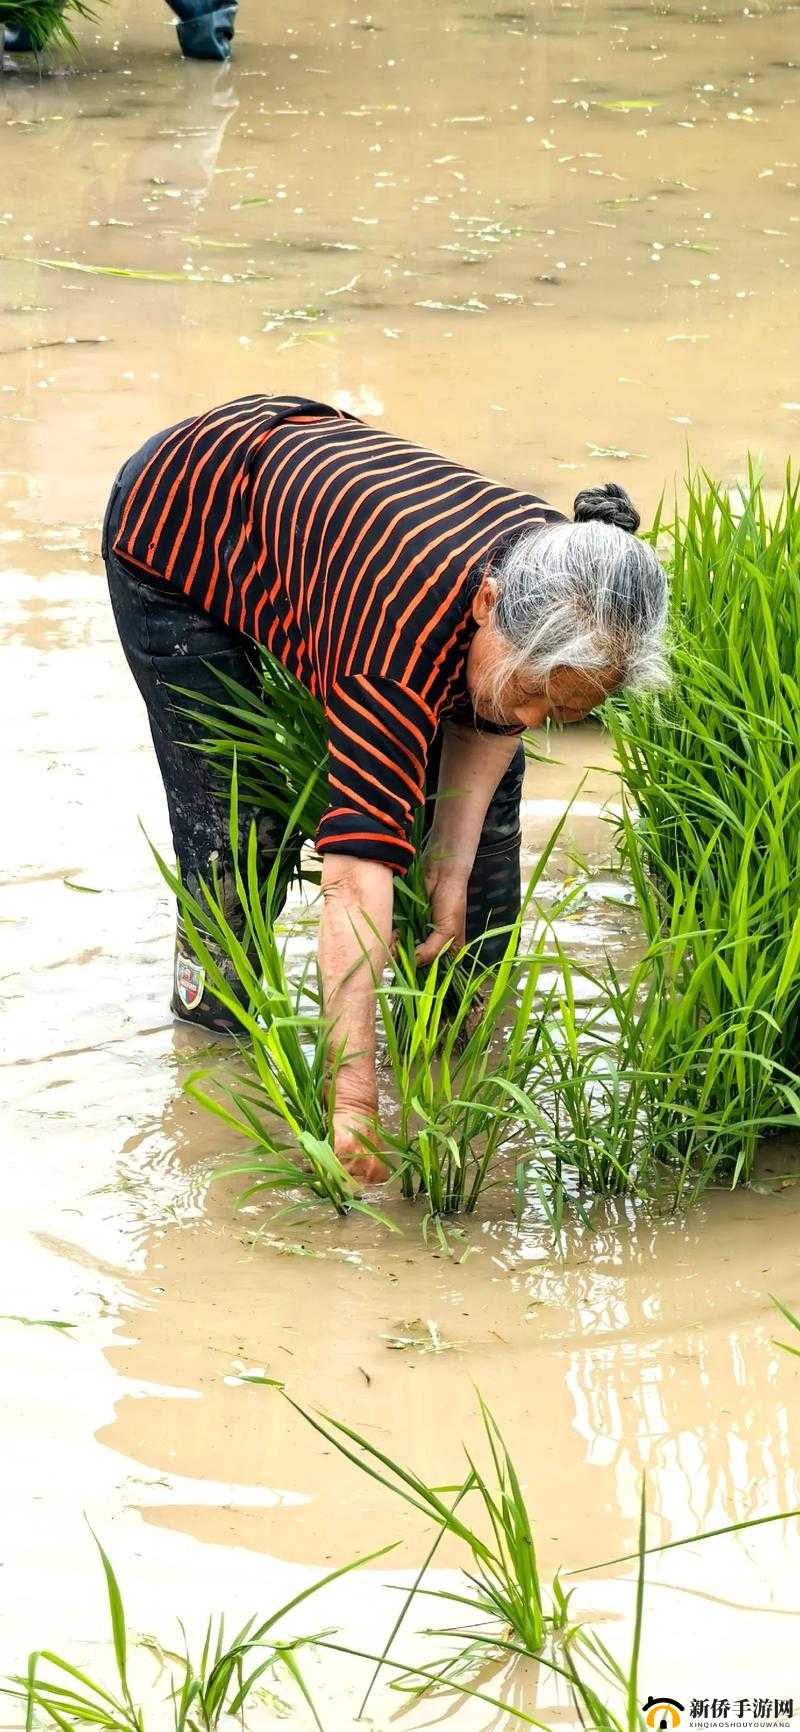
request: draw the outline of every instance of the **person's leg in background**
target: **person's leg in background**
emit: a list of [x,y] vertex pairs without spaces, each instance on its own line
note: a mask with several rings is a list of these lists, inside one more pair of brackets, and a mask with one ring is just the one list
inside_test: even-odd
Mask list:
[[[521,837],[520,808],[525,767],[525,753],[520,745],[498,786],[487,811],[468,887],[466,929],[467,942],[472,942],[490,929],[506,927],[512,924],[519,913],[521,904]],[[500,931],[474,947],[483,967],[499,964],[506,948],[508,934]],[[433,800],[438,782],[440,754],[440,735],[433,742],[427,777],[427,822],[433,818]]]
[[[175,853],[185,885],[196,896],[202,879],[210,883],[215,868],[227,919],[241,935],[243,923],[232,871],[228,800],[218,772],[198,747],[204,738],[204,726],[185,715],[183,707],[193,702],[171,689],[178,685],[196,696],[199,708],[205,698],[219,699],[221,691],[214,669],[257,691],[259,682],[254,647],[195,608],[176,587],[132,576],[111,551],[119,508],[136,469],[113,492],[104,528],[103,548],[112,605],[124,652],[146,706],[152,738],[165,790]],[[172,1008],[177,1017],[223,1032],[238,1032],[239,1023],[206,986],[205,972],[191,949],[179,919],[175,951]],[[264,881],[282,838],[280,827],[270,815],[243,804],[240,810],[240,859],[244,857],[252,821],[257,825],[260,879]],[[222,952],[209,944],[236,997],[243,997],[235,971]]]
[[233,39],[238,0],[221,5],[215,0],[167,0],[178,19],[177,34],[182,52],[187,57],[223,61],[229,58]]

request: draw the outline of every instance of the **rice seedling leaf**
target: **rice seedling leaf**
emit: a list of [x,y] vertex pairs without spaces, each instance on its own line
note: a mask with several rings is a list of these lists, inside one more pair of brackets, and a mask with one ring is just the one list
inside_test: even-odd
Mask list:
[[[512,1716],[523,1724],[538,1728],[540,1732],[552,1732],[552,1728],[527,1713],[517,1705],[502,1701],[486,1692],[472,1688],[462,1681],[459,1685],[459,1694],[477,1700]],[[408,1665],[386,1658],[381,1663],[390,1669],[406,1675],[418,1677],[439,1683],[439,1675],[436,1670],[417,1665]],[[317,1643],[322,1649],[375,1663],[377,1657],[373,1653],[340,1643],[325,1640]]]
[[0,1314],[0,1322],[5,1321],[14,1322],[27,1327],[42,1327],[62,1332],[78,1327],[77,1323],[56,1319],[34,1318],[16,1314]]
[[[718,1537],[722,1537],[738,1532],[769,1525],[779,1521],[783,1522],[800,1516],[800,1506],[789,1510],[743,1520],[655,1546],[646,1547],[644,1555],[649,1556],[699,1543]],[[568,1575],[586,1574],[619,1564],[633,1561],[641,1555],[638,1551],[609,1559],[587,1566],[581,1566],[567,1572]]]
[[118,1582],[109,1558],[96,1535],[90,1527],[96,1547],[99,1553],[105,1577],[114,1651],[121,1686],[125,1697],[131,1707],[127,1681],[127,1637],[123,1604]]
[[[71,260],[29,257],[24,257],[22,262],[53,270],[66,270],[91,275],[97,275],[164,283],[187,283],[187,274],[183,272],[162,271],[98,265]],[[206,281],[209,279],[203,278],[197,280]],[[12,255],[2,255],[8,258]]]

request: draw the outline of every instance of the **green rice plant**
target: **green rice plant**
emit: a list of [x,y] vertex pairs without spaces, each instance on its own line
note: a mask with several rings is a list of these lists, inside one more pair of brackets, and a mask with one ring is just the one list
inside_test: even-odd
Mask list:
[[[751,1031],[745,1019],[734,1021],[728,1009],[698,1019],[693,988],[703,984],[699,967],[682,975],[679,959],[689,943],[713,960],[713,936],[697,930],[695,915],[673,910],[673,932],[655,940],[624,980],[608,959],[600,973],[577,966],[556,943],[558,977],[549,997],[549,1014],[542,1018],[530,1085],[542,1128],[529,1158],[520,1164],[521,1192],[534,1188],[555,1228],[559,1227],[568,1206],[598,1195],[628,1195],[671,1207],[692,1203],[720,1174],[737,1180],[759,1135],[797,1127],[798,1101],[795,1079],[775,1062],[770,1068],[769,1112],[763,1102],[755,1119],[748,1094],[723,1086],[738,1064],[767,1069],[761,1054],[749,1052],[746,1043]],[[593,996],[587,1006],[577,988],[588,986]]]
[[[212,991],[241,1024],[243,1038],[238,1044],[239,1074],[230,1082],[218,1082],[213,1096],[202,1085],[212,1073],[207,1068],[193,1073],[183,1084],[188,1095],[247,1140],[252,1148],[223,1169],[218,1177],[243,1176],[251,1180],[241,1200],[276,1189],[298,1193],[297,1203],[329,1202],[341,1216],[353,1209],[375,1216],[375,1211],[360,1198],[358,1186],[335,1156],[332,1138],[332,1117],[338,1061],[330,1061],[327,1025],[322,1015],[320,987],[308,964],[295,981],[288,976],[275,910],[283,856],[276,858],[265,886],[259,879],[256,828],[251,826],[244,872],[238,857],[239,816],[237,775],[234,765],[230,813],[230,839],[240,917],[234,930],[218,882],[201,883],[198,900],[153,849],[160,871],[175,896],[190,945],[203,966]],[[219,961],[220,950],[232,965],[241,990],[236,991]],[[289,817],[293,823],[302,811],[303,794]]]
[[[542,922],[527,948],[522,950],[523,929],[537,889],[567,818],[565,811],[541,853],[515,923],[495,930],[506,935],[505,951],[499,963],[485,969],[469,945],[454,954],[442,954],[423,972],[410,953],[398,945],[391,981],[375,983],[385,1042],[399,1108],[399,1126],[387,1140],[395,1155],[405,1197],[423,1196],[434,1221],[462,1210],[471,1214],[486,1188],[498,1182],[495,1173],[499,1154],[542,1126],[541,1113],[531,1083],[538,1066],[538,1046],[550,1004],[541,1002],[540,983],[549,961],[549,935]],[[567,892],[556,911],[561,913],[571,898]]]
[[[468,1609],[469,1613],[489,1620],[498,1637],[510,1634],[527,1655],[539,1656],[551,1631],[566,1628],[568,1604],[563,1591],[548,1597],[540,1578],[531,1520],[514,1465],[497,1425],[485,1403],[478,1398],[492,1469],[484,1474],[465,1447],[468,1473],[462,1485],[450,1488],[458,1494],[450,1504],[441,1493],[448,1488],[432,1487],[412,1470],[402,1467],[345,1423],[305,1410],[287,1394],[291,1406],[328,1442],[356,1466],[435,1523],[442,1533],[451,1532],[466,1547],[470,1562],[465,1572],[465,1592],[439,1591],[435,1597]],[[478,1495],[486,1530],[486,1538],[460,1514],[461,1503],[468,1493]]]
[[[639,1706],[638,1667],[642,1631],[646,1544],[645,1484],[641,1496],[638,1543],[638,1573],[631,1658],[627,1668],[621,1667],[599,1637],[576,1619],[570,1607],[571,1594],[556,1577],[549,1591],[543,1584],[538,1565],[532,1521],[514,1463],[490,1410],[478,1397],[491,1468],[484,1473],[466,1448],[468,1472],[460,1487],[433,1487],[342,1422],[308,1411],[286,1396],[304,1419],[353,1464],[433,1521],[438,1531],[379,1658],[358,1714],[362,1716],[383,1667],[395,1674],[392,1687],[418,1698],[443,1691],[478,1699],[505,1710],[526,1725],[543,1726],[541,1721],[475,1685],[486,1665],[531,1658],[566,1682],[580,1722],[604,1732],[639,1732],[644,1723]],[[425,1635],[448,1643],[448,1652],[427,1664],[403,1663],[389,1656],[412,1603],[420,1594],[460,1609],[461,1622],[455,1627],[428,1629]],[[425,1588],[423,1582],[444,1534],[453,1534],[467,1550],[463,1591]],[[609,1706],[600,1692],[606,1679],[624,1702],[621,1717]],[[479,1500],[481,1532],[460,1513],[467,1498]],[[319,1645],[374,1661],[376,1657],[324,1638]],[[442,1494],[449,1490],[457,1495],[448,1503]]]
[[[543,1585],[538,1565],[532,1523],[517,1471],[490,1410],[479,1396],[492,1469],[484,1474],[466,1449],[468,1473],[460,1486],[433,1486],[343,1423],[302,1408],[283,1392],[297,1412],[330,1444],[358,1468],[435,1523],[436,1537],[410,1589],[404,1592],[402,1608],[379,1658],[323,1637],[318,1645],[371,1661],[375,1670],[359,1711],[361,1716],[383,1667],[394,1673],[393,1688],[419,1696],[445,1691],[482,1700],[529,1725],[542,1726],[542,1721],[474,1685],[483,1668],[507,1660],[533,1660],[567,1684],[579,1724],[596,1732],[642,1732],[644,1720],[640,1706],[639,1669],[643,1629],[646,1561],[647,1557],[799,1517],[797,1509],[750,1518],[653,1546],[647,1546],[646,1483],[642,1479],[636,1551],[568,1572],[571,1577],[628,1563],[637,1565],[630,1659],[622,1665],[589,1622],[581,1619],[571,1608],[572,1589],[566,1589],[558,1574],[549,1590]],[[447,1640],[451,1651],[427,1665],[391,1658],[394,1643],[414,1601],[419,1595],[464,1609],[458,1626],[425,1630],[425,1636]],[[424,1580],[442,1539],[449,1532],[465,1547],[464,1591],[424,1588]],[[461,1514],[466,1499],[478,1498],[480,1531]],[[442,1494],[455,1491],[452,1503]]]
[[674,679],[671,691],[653,703],[629,697],[609,707],[609,720],[630,804],[621,825],[621,843],[650,942],[667,937],[672,949],[661,952],[662,982],[670,1014],[669,1039],[677,1054],[688,1054],[697,1039],[696,1078],[687,1103],[725,1129],[710,1142],[709,1171],[723,1165],[731,1182],[749,1178],[759,1137],[785,1120],[795,1081],[800,1005],[800,511],[797,482],[789,469],[778,508],[770,516],[761,483],[753,471],[737,505],[706,476],[690,478],[686,511],[667,527],[674,611]]
[[78,19],[92,21],[96,19],[95,0],[90,5],[84,0],[2,0],[0,7],[0,31],[4,24],[23,31],[29,39],[34,52],[38,53],[48,48],[65,47],[74,50],[78,47],[71,24]]
[[[266,1677],[284,1675],[296,1685],[321,1730],[321,1724],[297,1656],[320,1639],[320,1634],[284,1639],[274,1633],[279,1622],[326,1586],[364,1564],[373,1562],[393,1549],[390,1545],[338,1568],[300,1592],[264,1620],[251,1619],[226,1643],[223,1618],[209,1620],[197,1663],[193,1661],[182,1624],[183,1652],[163,1648],[157,1641],[146,1642],[158,1656],[178,1669],[170,1678],[170,1695],[176,1732],[214,1732],[223,1717],[241,1715],[249,1698]],[[146,1732],[145,1709],[134,1699],[129,1678],[129,1638],[121,1590],[111,1563],[101,1544],[95,1539],[104,1572],[117,1680],[116,1690],[109,1688],[65,1658],[46,1648],[30,1653],[26,1674],[12,1677],[2,1693],[23,1701],[26,1707],[26,1732],[30,1732],[40,1715],[59,1732],[76,1732],[79,1728],[93,1726],[104,1732]],[[164,1717],[160,1704],[153,1704],[153,1719],[160,1725]]]

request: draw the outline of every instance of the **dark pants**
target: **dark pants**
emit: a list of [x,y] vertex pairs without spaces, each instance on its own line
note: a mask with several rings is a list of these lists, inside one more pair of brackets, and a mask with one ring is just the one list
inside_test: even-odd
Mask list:
[[[238,0],[221,5],[214,0],[167,0],[178,19],[177,35],[183,54],[188,57],[225,61],[230,55],[238,4]],[[5,47],[12,52],[33,52],[34,44],[26,31],[11,24],[5,28]]]
[[[186,717],[181,708],[192,702],[171,690],[178,685],[203,698],[219,699],[220,687],[213,670],[219,670],[255,692],[260,689],[257,645],[203,613],[173,585],[131,575],[110,550],[127,491],[161,434],[126,464],[114,486],[105,520],[102,546],[114,615],[126,658],[146,705],[152,737],[165,789],[175,852],[185,884],[195,894],[200,880],[209,878],[209,860],[216,854],[227,912],[234,913],[227,803],[221,794],[219,776],[197,745],[203,741],[203,725]],[[525,758],[520,746],[488,809],[468,891],[467,939],[475,939],[488,928],[512,922],[520,908],[520,804]],[[282,837],[273,815],[246,808],[242,809],[240,837],[247,837],[253,819],[257,823],[262,870],[266,872]],[[428,797],[430,817],[438,781],[440,736],[436,736],[428,768]],[[481,959],[489,964],[503,954],[505,939],[499,938],[481,947]]]

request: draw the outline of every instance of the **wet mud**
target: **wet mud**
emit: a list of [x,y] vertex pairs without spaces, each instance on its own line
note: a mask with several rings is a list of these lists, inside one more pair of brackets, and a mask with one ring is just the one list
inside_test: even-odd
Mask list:
[[[378,12],[243,4],[235,60],[228,70],[181,63],[162,9],[123,0],[81,34],[82,60],[40,79],[21,61],[0,80],[3,186],[0,202],[0,542],[4,566],[0,653],[5,840],[0,908],[5,1205],[0,1217],[4,1402],[3,1670],[44,1642],[107,1665],[102,1595],[84,1512],[116,1561],[134,1629],[172,1638],[177,1613],[196,1631],[209,1611],[264,1612],[324,1569],[393,1539],[399,1551],[314,1605],[304,1627],[340,1624],[365,1647],[380,1645],[397,1609],[383,1582],[407,1581],[428,1537],[415,1517],[329,1451],[272,1388],[246,1382],[248,1371],[284,1381],[301,1402],[325,1408],[439,1483],[461,1472],[461,1444],[478,1445],[477,1387],[501,1421],[530,1498],[544,1573],[615,1559],[635,1546],[641,1475],[647,1473],[651,1544],[798,1505],[798,1377],[770,1293],[797,1307],[798,1162],[793,1148],[770,1148],[755,1191],[711,1194],[690,1218],[653,1221],[610,1207],[556,1250],[532,1211],[518,1232],[502,1186],[445,1250],[423,1245],[414,1211],[391,1205],[403,1235],[392,1239],[366,1223],[237,1211],[235,1184],[209,1178],[230,1150],[224,1132],[180,1092],[187,1071],[220,1048],[172,1022],[167,1011],[173,916],[139,824],[166,851],[166,817],[142,709],[116,642],[97,553],[105,495],[125,455],[158,426],[247,389],[291,389],[329,399],[568,506],[577,488],[613,474],[648,514],[692,455],[733,488],[751,452],[776,486],[798,425],[796,362],[800,64],[792,54],[793,7],[407,5]],[[796,1696],[793,1629],[800,1609],[800,1543],[791,1522],[652,1559],[642,1673],[644,1692]],[[609,818],[618,795],[607,739],[592,725],[552,739],[549,760],[528,769],[523,825],[529,862],[574,795],[555,876],[590,875],[587,895],[560,934],[579,956],[633,955],[639,934],[619,878]],[[632,1606],[630,1564],[580,1578],[578,1605],[599,1615],[615,1652],[625,1654]],[[315,1661],[308,1671],[337,1728],[351,1723],[362,1675],[344,1660]],[[527,1712],[562,1711],[552,1685],[527,1675],[514,1688]],[[474,1704],[450,1716],[466,1732],[492,1719]],[[373,1725],[387,1726],[396,1701],[373,1702]],[[441,1550],[442,1581],[460,1561],[454,1547]]]

